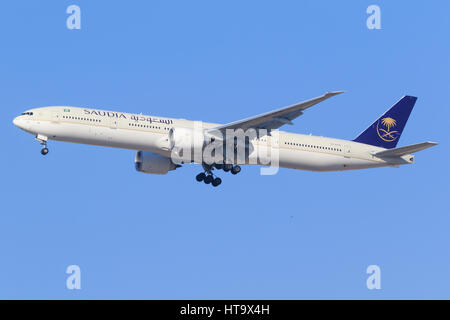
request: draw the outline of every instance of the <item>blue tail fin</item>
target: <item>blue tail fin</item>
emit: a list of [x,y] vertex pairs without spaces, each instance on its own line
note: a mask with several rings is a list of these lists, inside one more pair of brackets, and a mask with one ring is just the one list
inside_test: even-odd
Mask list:
[[376,146],[388,149],[395,148],[399,140],[411,112],[416,102],[417,98],[412,96],[405,96],[387,111],[369,127],[364,131],[355,139],[353,141]]

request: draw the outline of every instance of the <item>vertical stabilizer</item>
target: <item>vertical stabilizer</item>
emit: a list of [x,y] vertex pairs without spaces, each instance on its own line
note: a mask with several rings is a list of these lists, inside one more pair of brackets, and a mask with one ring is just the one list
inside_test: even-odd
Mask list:
[[399,140],[411,112],[416,102],[417,98],[412,96],[405,96],[401,99],[356,138],[353,141],[376,146],[386,148],[388,149],[395,148]]

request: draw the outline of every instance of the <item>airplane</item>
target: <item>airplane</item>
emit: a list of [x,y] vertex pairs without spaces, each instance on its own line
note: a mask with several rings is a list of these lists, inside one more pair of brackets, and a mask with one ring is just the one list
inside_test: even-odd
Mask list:
[[[51,140],[136,150],[135,167],[137,171],[152,174],[165,174],[189,163],[202,164],[203,171],[196,176],[196,180],[217,187],[222,181],[215,173],[214,169],[236,174],[241,171],[241,165],[253,164],[267,166],[274,165],[266,159],[277,156],[275,167],[324,172],[363,169],[381,167],[397,167],[401,165],[414,163],[414,153],[438,144],[434,142],[426,142],[400,147],[396,147],[417,98],[407,95],[403,97],[353,140],[347,140],[278,131],[281,126],[289,124],[311,107],[344,91],[336,91],[289,106],[226,124],[210,123],[163,117],[69,106],[53,106],[30,109],[24,112],[13,120],[14,125],[36,137],[43,147],[41,151],[42,155],[48,154],[47,142]],[[227,143],[233,147],[222,153],[218,152],[219,157],[212,162],[205,161],[208,157],[179,158],[173,157],[184,153],[179,150],[193,148],[185,153],[191,155],[192,150],[204,150],[213,143],[220,144]],[[245,132],[253,130],[256,134],[243,140],[238,140],[227,134],[230,130]],[[242,145],[246,155],[239,158],[236,150]],[[271,151],[265,158],[257,156],[264,148]]]

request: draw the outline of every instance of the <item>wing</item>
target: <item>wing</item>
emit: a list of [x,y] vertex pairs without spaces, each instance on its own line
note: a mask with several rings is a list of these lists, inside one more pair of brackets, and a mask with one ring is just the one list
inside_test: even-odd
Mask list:
[[213,128],[207,131],[213,132],[213,131],[219,130],[224,134],[226,129],[243,129],[244,131],[250,128],[259,129],[265,129],[269,130],[278,128],[285,124],[292,124],[292,120],[303,114],[303,111],[327,99],[344,92],[342,91],[338,91],[334,92],[329,92],[319,97],[315,98],[296,104],[252,117],[237,121]]

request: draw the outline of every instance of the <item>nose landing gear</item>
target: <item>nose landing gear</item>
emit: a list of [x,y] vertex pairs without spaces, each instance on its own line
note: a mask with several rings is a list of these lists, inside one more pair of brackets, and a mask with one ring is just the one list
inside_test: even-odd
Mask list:
[[48,154],[49,151],[47,147],[45,147],[41,149],[41,154],[44,155]]
[[40,144],[44,147],[41,150],[41,154],[43,155],[47,155],[49,151],[49,149],[47,147],[47,142],[48,138],[46,136],[38,135],[36,136],[36,140],[40,142]]

